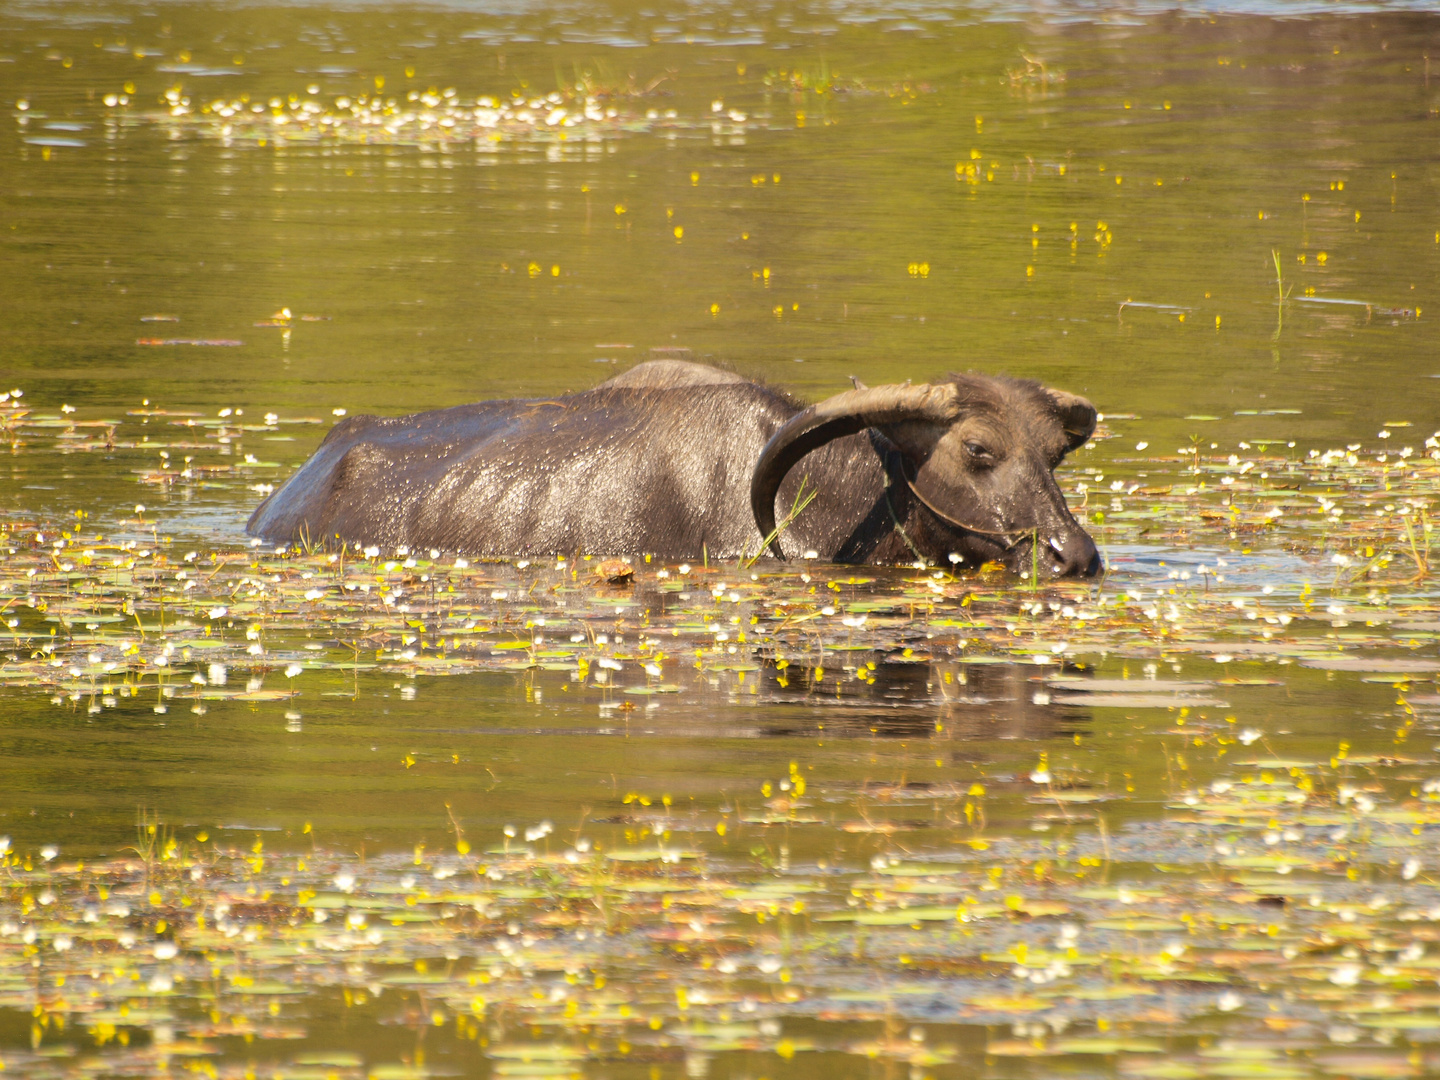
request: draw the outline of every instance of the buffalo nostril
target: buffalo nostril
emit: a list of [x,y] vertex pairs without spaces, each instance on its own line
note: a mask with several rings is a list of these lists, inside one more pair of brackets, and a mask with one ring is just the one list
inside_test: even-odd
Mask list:
[[1092,543],[1087,543],[1070,561],[1068,572],[1078,576],[1091,577],[1098,575],[1103,569],[1103,563],[1098,551]]
[[1058,558],[1053,572],[1061,576],[1080,576],[1089,577],[1098,575],[1104,567],[1097,548],[1088,536],[1071,536],[1068,543],[1060,544],[1053,538],[1048,541]]

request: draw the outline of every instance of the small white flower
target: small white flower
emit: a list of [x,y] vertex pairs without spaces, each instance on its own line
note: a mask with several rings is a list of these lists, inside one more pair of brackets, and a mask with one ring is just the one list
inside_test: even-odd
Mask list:
[[1243,1006],[1244,1000],[1239,994],[1233,991],[1228,991],[1218,996],[1216,1003],[1217,1009],[1222,1012],[1234,1012]]
[[1359,982],[1362,972],[1362,967],[1357,964],[1345,964],[1337,967],[1330,973],[1329,980],[1332,984],[1343,987],[1355,986]]

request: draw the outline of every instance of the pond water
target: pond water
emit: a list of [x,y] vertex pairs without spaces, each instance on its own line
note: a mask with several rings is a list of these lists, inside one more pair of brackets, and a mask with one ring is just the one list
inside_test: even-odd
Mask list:
[[[1440,471],[1440,18],[1426,4],[830,4],[262,5],[11,3],[0,9],[0,205],[5,341],[0,354],[0,836],[0,1065],[18,1076],[799,1078],[1440,1076],[1440,618],[1432,524]],[[1102,582],[1043,585],[948,568],[638,562],[630,584],[595,573],[605,552],[505,563],[436,552],[312,552],[251,546],[242,525],[258,500],[308,456],[337,417],[578,390],[656,355],[720,363],[808,396],[973,368],[1032,377],[1092,398],[1105,419],[1059,475],[1110,566]]]

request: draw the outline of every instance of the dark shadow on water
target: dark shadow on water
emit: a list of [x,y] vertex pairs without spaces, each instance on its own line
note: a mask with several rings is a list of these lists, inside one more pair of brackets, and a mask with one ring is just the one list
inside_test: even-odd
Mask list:
[[[873,681],[861,690],[823,691],[824,681],[813,683],[814,670],[789,669],[794,673],[787,686],[767,685],[760,703],[781,709],[802,705],[831,735],[915,738],[943,730],[968,738],[1041,740],[1071,737],[1089,726],[1089,710],[1050,702],[1034,667],[1015,664],[986,664],[879,662],[872,672]],[[794,734],[806,728],[782,721],[767,728],[773,734]]]

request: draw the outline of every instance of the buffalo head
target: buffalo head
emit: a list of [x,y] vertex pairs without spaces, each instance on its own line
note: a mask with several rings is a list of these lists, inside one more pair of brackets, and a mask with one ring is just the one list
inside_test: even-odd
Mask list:
[[[956,553],[968,564],[999,559],[1014,569],[1061,575],[1095,575],[1103,568],[1095,543],[1071,514],[1052,472],[1068,452],[1087,442],[1098,416],[1089,400],[1024,380],[964,373],[933,384],[862,387],[840,393],[795,415],[769,440],[752,475],[751,508],[762,537],[775,530],[774,499],[787,473],[809,452],[834,440],[869,429],[877,431],[891,485],[908,487],[913,526],[906,540],[928,558],[941,563]],[[772,552],[783,559],[778,538],[771,543]]]

